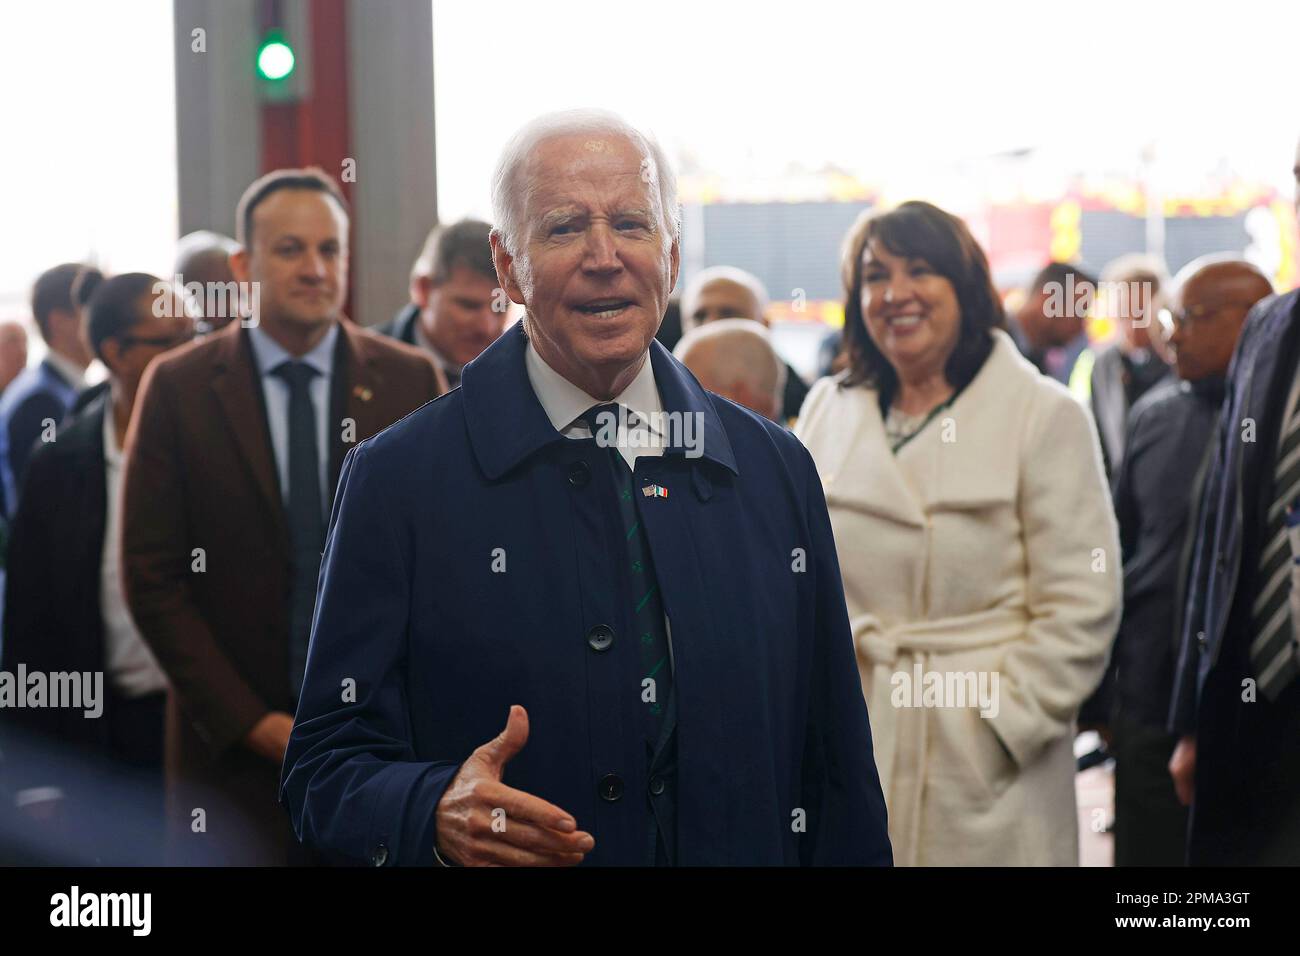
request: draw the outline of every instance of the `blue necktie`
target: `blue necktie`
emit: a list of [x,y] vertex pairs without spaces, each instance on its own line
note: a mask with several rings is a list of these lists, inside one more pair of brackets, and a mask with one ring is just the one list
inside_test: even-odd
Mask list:
[[288,383],[290,394],[288,412],[288,519],[291,547],[292,583],[290,601],[290,684],[294,700],[298,699],[303,680],[325,533],[320,474],[320,458],[317,435],[317,420],[310,393],[310,383],[319,372],[303,362],[287,361],[273,369],[273,373]]

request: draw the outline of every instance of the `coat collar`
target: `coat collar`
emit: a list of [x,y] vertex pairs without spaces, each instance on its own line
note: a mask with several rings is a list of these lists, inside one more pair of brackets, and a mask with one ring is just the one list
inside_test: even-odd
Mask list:
[[[844,438],[819,456],[818,462],[828,500],[884,516],[896,522],[918,528],[926,527],[926,504],[907,476],[909,459],[915,472],[917,456],[933,456],[941,446],[949,464],[943,469],[931,469],[928,464],[919,470],[939,476],[948,473],[971,475],[986,457],[988,447],[995,447],[1004,424],[982,412],[989,408],[1005,407],[1007,400],[1025,388],[1035,387],[1041,375],[1020,353],[1010,335],[999,329],[992,330],[993,347],[975,376],[957,397],[947,415],[962,422],[964,439],[961,443],[939,444],[940,421],[932,422],[897,455],[889,449],[877,389],[859,386],[850,388],[856,400],[843,402],[833,429]],[[928,489],[930,494],[961,495],[969,482],[965,480]],[[979,410],[968,416],[969,409]]]
[[[511,327],[464,370],[461,387],[471,444],[478,462],[490,481],[501,477],[529,456],[553,442],[566,440],[553,425],[529,383],[525,362],[527,341],[522,320]],[[694,378],[658,341],[651,341],[650,357],[664,412],[699,416],[703,424],[702,457],[739,474],[731,444],[709,396]],[[669,445],[664,454],[685,455],[685,447]]]

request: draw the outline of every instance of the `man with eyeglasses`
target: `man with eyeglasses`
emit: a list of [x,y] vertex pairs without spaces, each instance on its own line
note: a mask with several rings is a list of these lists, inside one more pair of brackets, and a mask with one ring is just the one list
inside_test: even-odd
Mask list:
[[[1168,765],[1181,802],[1191,806],[1187,861],[1194,865],[1300,864],[1300,680],[1300,650],[1297,646],[1293,608],[1300,595],[1293,587],[1300,520],[1292,508],[1300,498],[1300,296],[1295,291],[1258,302],[1245,320],[1226,381],[1225,400],[1217,426],[1217,447],[1208,467],[1191,565],[1169,728],[1180,739]],[[1171,316],[1179,368],[1222,361],[1227,342],[1200,355],[1198,343],[1223,335],[1222,324],[1237,321],[1251,300],[1271,290],[1238,266],[1237,283],[1197,302],[1184,302],[1181,314]]]
[[1106,680],[1112,687],[1110,748],[1115,757],[1115,865],[1120,866],[1181,865],[1184,861],[1187,811],[1176,795],[1167,767],[1177,740],[1166,728],[1177,657],[1181,600],[1201,484],[1224,391],[1224,378],[1238,334],[1251,304],[1272,291],[1267,279],[1247,262],[1220,258],[1195,260],[1180,273],[1172,309],[1160,309],[1159,317],[1175,362],[1177,379],[1156,386],[1133,405],[1113,490],[1124,563],[1124,608]]
[[[162,779],[163,731],[168,680],[139,632],[122,593],[120,566],[122,446],[144,370],[156,357],[192,339],[195,330],[178,293],[169,284],[145,273],[130,273],[103,280],[86,305],[82,332],[94,353],[109,371],[107,387],[60,427],[58,440],[38,445],[28,463],[9,544],[2,668],[5,672],[103,674],[101,715],[89,720],[83,710],[51,707],[5,711],[13,723],[34,736],[99,758],[139,777],[151,804],[136,808],[154,824],[156,848],[161,848],[163,809]],[[80,781],[45,779],[53,761],[36,777],[19,782],[19,797],[33,807],[49,802],[35,797],[63,793],[62,800],[76,802]]]

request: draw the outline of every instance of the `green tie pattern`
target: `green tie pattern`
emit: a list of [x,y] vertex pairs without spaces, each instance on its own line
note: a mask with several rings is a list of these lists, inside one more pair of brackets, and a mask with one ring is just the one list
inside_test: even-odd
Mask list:
[[[615,445],[604,449],[610,461],[627,548],[627,566],[632,587],[633,615],[642,679],[637,690],[646,709],[648,742],[652,750],[657,742],[672,684],[672,671],[663,606],[648,544],[639,513],[633,473]],[[592,407],[582,416],[595,435],[601,435],[600,416],[619,413],[617,404],[603,404]],[[647,498],[644,507],[662,506],[657,498]],[[630,412],[625,412],[629,417],[629,428],[635,420]],[[645,682],[647,678],[654,682],[648,688]]]

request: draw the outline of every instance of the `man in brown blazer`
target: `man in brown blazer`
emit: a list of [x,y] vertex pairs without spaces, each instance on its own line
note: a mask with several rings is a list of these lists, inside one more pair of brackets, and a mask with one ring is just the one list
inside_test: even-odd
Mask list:
[[447,390],[441,374],[420,351],[358,328],[340,315],[347,288],[347,209],[334,183],[318,170],[282,170],[261,178],[246,190],[237,213],[240,249],[231,255],[231,268],[242,287],[241,320],[150,365],[127,439],[123,516],[123,576],[131,613],[172,683],[165,736],[170,840],[199,842],[232,864],[309,862],[277,801],[278,777],[300,690],[325,527],[345,451]]

